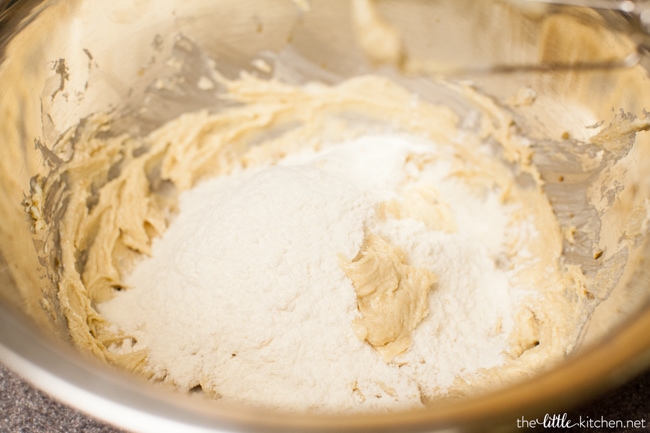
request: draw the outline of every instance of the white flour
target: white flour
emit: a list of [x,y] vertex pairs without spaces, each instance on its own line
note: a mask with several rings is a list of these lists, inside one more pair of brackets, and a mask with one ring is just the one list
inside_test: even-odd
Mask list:
[[[457,376],[470,377],[480,369],[502,364],[513,322],[514,288],[509,286],[507,271],[496,268],[506,230],[524,230],[508,220],[508,210],[500,204],[496,192],[478,196],[457,180],[448,177],[444,164],[432,164],[420,174],[407,159],[407,154],[436,151],[433,144],[408,136],[369,136],[320,151],[291,156],[274,166],[206,181],[181,196],[180,213],[163,237],[154,241],[153,256],[141,262],[127,280],[132,289],[121,292],[112,300],[99,306],[101,314],[137,339],[134,349],[146,348],[158,377],[187,390],[200,384],[205,392],[233,401],[270,407],[342,412],[420,407],[422,394],[442,395]],[[439,284],[429,294],[429,314],[414,332],[412,348],[389,364],[368,344],[359,340],[350,325],[357,314],[355,290],[341,269],[338,254],[351,258],[358,253],[368,226],[404,250],[414,266],[427,267],[439,276]],[[455,233],[431,230],[419,221],[408,219],[380,221],[375,214],[378,204],[397,196],[398,186],[409,173],[419,182],[435,185],[451,210],[459,230]]]

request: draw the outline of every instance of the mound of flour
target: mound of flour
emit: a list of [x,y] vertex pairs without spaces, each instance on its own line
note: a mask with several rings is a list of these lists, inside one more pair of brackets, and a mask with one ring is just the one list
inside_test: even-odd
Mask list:
[[[287,157],[278,164],[208,180],[181,195],[180,212],[162,238],[154,240],[152,257],[141,261],[127,280],[129,287],[98,307],[101,313],[124,332],[136,337],[133,347],[111,347],[115,351],[147,349],[148,362],[156,377],[187,391],[200,386],[204,393],[231,401],[273,408],[337,412],[389,410],[422,406],[422,394],[443,395],[456,379],[503,363],[513,322],[516,289],[509,284],[508,272],[496,266],[503,251],[502,239],[507,230],[525,230],[509,220],[509,212],[495,193],[476,194],[460,180],[450,177],[444,163],[432,164],[419,173],[408,156],[435,151],[435,144],[410,136],[375,135]],[[429,295],[429,314],[414,331],[411,349],[388,363],[369,345],[358,338],[350,325],[358,314],[355,290],[341,268],[338,257],[356,257],[369,227],[404,250],[414,266],[426,267],[440,277],[437,285]],[[417,182],[434,185],[452,213],[457,231],[433,230],[414,218],[380,220],[376,216],[378,204],[399,197],[400,189],[415,176]]]

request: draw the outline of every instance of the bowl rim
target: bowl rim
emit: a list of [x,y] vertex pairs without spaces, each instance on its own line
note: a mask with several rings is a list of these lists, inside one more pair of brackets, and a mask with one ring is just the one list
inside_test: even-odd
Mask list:
[[[650,366],[650,299],[647,299],[635,314],[595,344],[557,366],[526,381],[480,396],[461,401],[440,402],[426,409],[384,414],[350,415],[289,415],[285,413],[266,412],[219,402],[209,402],[194,398],[179,398],[178,394],[112,368],[89,356],[82,354],[63,342],[54,340],[38,329],[24,313],[0,301],[0,361],[38,388],[67,404],[93,417],[121,428],[138,432],[168,432],[263,431],[483,431],[501,428],[515,429],[515,420],[521,417],[532,420],[556,410],[563,410],[623,383]],[[25,12],[38,14],[37,6],[47,4],[40,0],[25,0],[12,3],[16,7],[4,14],[0,0],[0,24],[19,25],[18,17]],[[650,259],[644,259],[640,264],[640,282],[650,288]],[[650,251],[650,242],[646,242],[642,251]],[[2,43],[0,39],[0,61],[2,57]]]
[[462,400],[436,403],[429,408],[384,414],[353,414],[347,415],[291,414],[265,411],[192,397],[179,398],[179,394],[105,365],[95,358],[82,354],[63,342],[52,340],[33,325],[25,314],[0,303],[0,361],[38,388],[67,404],[93,417],[118,427],[137,432],[151,432],[182,431],[190,433],[226,431],[483,431],[516,427],[516,419],[539,420],[547,413],[561,411],[624,383],[650,366],[650,302],[646,302],[638,312],[600,341],[555,367],[530,379],[499,390]]

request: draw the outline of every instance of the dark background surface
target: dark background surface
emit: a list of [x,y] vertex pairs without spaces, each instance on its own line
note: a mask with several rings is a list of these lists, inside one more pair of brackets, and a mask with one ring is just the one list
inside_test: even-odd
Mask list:
[[[27,383],[5,367],[0,364],[0,433],[126,433],[92,419],[50,398]],[[602,416],[605,420],[645,420],[646,428],[626,430],[614,429],[583,429],[576,427],[569,430],[536,428],[533,433],[570,431],[576,433],[585,432],[628,432],[637,433],[650,431],[650,369],[621,387],[610,392],[593,401],[569,411],[566,418],[575,422],[580,416],[600,420]],[[517,426],[513,424],[513,431],[517,431]]]

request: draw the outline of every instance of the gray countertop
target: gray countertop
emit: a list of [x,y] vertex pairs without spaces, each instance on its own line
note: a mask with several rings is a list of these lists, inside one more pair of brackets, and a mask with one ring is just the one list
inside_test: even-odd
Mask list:
[[38,433],[42,432],[53,433],[121,433],[121,431],[97,421],[51,398],[33,387],[3,365],[0,365],[0,433]]
[[[56,401],[31,386],[4,366],[0,365],[0,433],[32,433],[36,432],[61,433],[125,433],[120,430],[92,419],[83,414]],[[644,420],[645,428],[633,429],[584,429],[576,426],[568,431],[575,432],[595,432],[599,431],[614,432],[650,432],[650,369],[625,385],[608,393],[594,401],[571,410],[568,414],[569,419],[576,420],[580,416],[594,419],[619,420]],[[534,432],[567,431],[561,429],[538,429]]]

